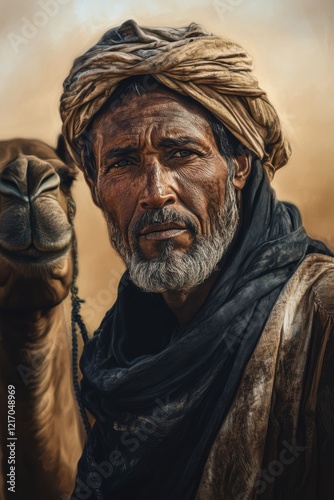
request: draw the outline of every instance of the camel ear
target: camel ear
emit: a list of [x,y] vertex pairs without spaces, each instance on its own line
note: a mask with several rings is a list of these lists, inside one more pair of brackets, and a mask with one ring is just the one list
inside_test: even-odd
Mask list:
[[65,139],[63,135],[64,134],[59,134],[57,143],[56,150],[55,149],[57,155],[66,165],[70,165],[73,164],[73,160],[68,152],[66,145]]

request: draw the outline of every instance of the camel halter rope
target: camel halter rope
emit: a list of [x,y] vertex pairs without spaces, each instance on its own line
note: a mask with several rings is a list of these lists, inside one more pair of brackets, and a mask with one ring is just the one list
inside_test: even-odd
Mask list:
[[77,241],[74,228],[74,218],[76,210],[76,205],[72,198],[68,197],[67,200],[69,221],[72,228],[73,273],[73,277],[70,289],[71,295],[71,324],[72,346],[72,377],[74,390],[80,413],[85,429],[87,437],[86,446],[91,484],[95,483],[94,492],[97,500],[104,500],[99,488],[98,481],[96,483],[93,468],[93,452],[91,444],[87,442],[91,431],[91,427],[83,402],[81,394],[78,376],[78,350],[77,327],[78,327],[85,346],[89,338],[86,327],[80,312],[81,305],[84,301],[78,296],[78,287],[76,283],[78,275],[78,250]]
[[91,429],[89,421],[82,401],[78,377],[78,352],[77,325],[78,327],[85,345],[88,340],[87,330],[80,312],[81,305],[84,301],[78,297],[78,288],[76,283],[78,275],[78,250],[76,237],[74,229],[74,218],[76,207],[72,198],[68,198],[67,202],[68,206],[68,215],[72,230],[73,271],[73,275],[70,289],[71,295],[71,323],[72,345],[72,375],[75,394],[78,402],[80,414],[81,414],[87,435],[88,435]]

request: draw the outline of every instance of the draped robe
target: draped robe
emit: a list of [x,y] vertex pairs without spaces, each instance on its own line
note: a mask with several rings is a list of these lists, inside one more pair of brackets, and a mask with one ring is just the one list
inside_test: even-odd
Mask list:
[[[243,219],[238,238],[222,266],[220,274],[204,305],[186,326],[181,328],[159,294],[146,294],[133,285],[127,273],[122,278],[115,306],[108,312],[95,336],[85,347],[81,361],[83,398],[86,406],[96,419],[78,467],[76,496],[86,484],[92,493],[87,498],[153,500],[176,500],[216,498],[246,499],[261,494],[268,499],[296,500],[299,489],[328,488],[321,478],[327,469],[317,472],[318,434],[325,442],[320,445],[327,455],[331,455],[330,429],[334,408],[327,409],[319,428],[313,413],[324,405],[325,399],[316,405],[323,369],[326,346],[332,332],[333,282],[333,259],[326,246],[306,236],[296,207],[277,200],[260,162],[255,161],[243,197]],[[283,463],[284,445],[296,459],[292,464]],[[323,390],[333,390],[332,371]],[[264,480],[261,476],[268,469],[271,476]],[[92,488],[92,476],[98,488]]]

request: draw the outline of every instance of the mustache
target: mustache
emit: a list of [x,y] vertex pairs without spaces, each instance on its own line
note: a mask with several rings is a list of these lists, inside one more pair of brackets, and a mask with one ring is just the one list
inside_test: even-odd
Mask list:
[[196,225],[191,218],[186,215],[180,214],[174,210],[169,208],[164,207],[160,209],[152,209],[144,213],[143,216],[130,227],[130,234],[138,239],[141,231],[145,229],[145,228],[154,224],[167,223],[177,223],[183,225],[195,235],[197,234],[198,230]]

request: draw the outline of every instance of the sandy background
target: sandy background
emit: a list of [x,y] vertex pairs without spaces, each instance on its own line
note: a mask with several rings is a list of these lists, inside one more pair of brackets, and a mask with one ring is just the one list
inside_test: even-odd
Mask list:
[[[109,0],[1,0],[0,33],[1,40],[0,49],[1,74],[0,87],[0,139],[19,137],[38,138],[54,145],[61,125],[58,110],[58,104],[63,82],[75,57],[90,47],[110,27],[119,25],[126,19],[133,18],[144,25],[181,26],[195,20],[217,34],[226,35],[244,45],[253,56],[255,72],[281,116],[292,141],[294,153],[287,167],[278,172],[273,183],[279,198],[294,202],[301,210],[305,226],[312,236],[323,240],[334,249],[334,214],[333,122],[334,110],[333,87],[333,29],[334,5],[331,0],[219,0],[123,0],[118,2]],[[123,265],[109,247],[103,219],[90,200],[89,194],[81,178],[75,189],[78,212],[76,223],[80,250],[80,293],[86,299],[85,318],[90,329],[96,326],[104,312],[109,308],[116,296],[116,287]]]

